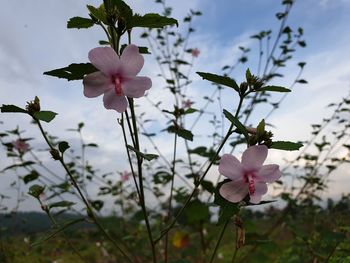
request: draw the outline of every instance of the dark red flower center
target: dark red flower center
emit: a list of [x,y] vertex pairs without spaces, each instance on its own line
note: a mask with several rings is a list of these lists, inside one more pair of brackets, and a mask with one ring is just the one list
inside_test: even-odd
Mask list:
[[248,186],[249,194],[252,195],[255,193],[254,175],[254,173],[249,172],[245,174],[245,179],[247,184],[248,182]]
[[115,88],[115,92],[117,96],[121,96],[123,95],[122,84],[121,78],[117,75],[113,77],[113,80]]

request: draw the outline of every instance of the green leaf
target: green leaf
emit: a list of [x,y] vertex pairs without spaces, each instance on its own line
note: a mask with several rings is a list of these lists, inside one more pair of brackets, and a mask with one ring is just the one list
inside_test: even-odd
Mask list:
[[258,137],[263,136],[265,132],[265,122],[263,118],[258,125],[257,128],[257,133]]
[[39,197],[44,191],[45,187],[38,185],[32,185],[29,189],[29,190],[28,194],[36,198],[40,198]]
[[72,19],[71,17],[67,23],[67,28],[75,28],[79,29],[84,28],[89,28],[93,26],[94,25],[94,21],[92,19],[80,17],[73,17]]
[[59,201],[61,202],[56,202],[48,205],[49,209],[57,207],[70,207],[75,204],[74,202],[66,201]]
[[2,170],[2,172],[13,168],[21,167],[30,166],[36,163],[32,161],[26,161],[19,164],[16,164],[8,166]]
[[57,113],[50,111],[39,111],[41,112],[36,112],[34,113],[34,117],[39,120],[44,121],[49,123],[50,122],[54,119],[57,114]]
[[9,112],[18,113],[16,112],[23,113],[29,113],[26,110],[14,105],[5,105],[3,104],[0,108],[1,108],[1,112],[5,112],[4,113]]
[[[139,52],[141,54],[151,54],[148,49],[148,47],[140,46],[138,46]],[[124,43],[121,47],[120,51],[121,53],[123,52],[127,45],[125,44]]]
[[39,176],[39,173],[37,171],[33,170],[32,170],[29,174],[23,177],[23,180],[25,184],[27,184],[32,181],[36,180]]
[[304,79],[300,79],[296,81],[298,83],[305,84],[309,83]]
[[240,132],[244,135],[247,141],[249,140],[249,136],[247,131],[244,125],[235,117],[229,112],[228,111],[224,109],[223,112],[224,116],[232,123],[234,124],[234,125],[238,130]]
[[291,92],[291,90],[280,86],[266,86],[264,87],[263,87],[257,90],[257,92],[267,91],[278,92]]
[[83,79],[86,74],[89,74],[98,71],[91,63],[78,63],[80,64],[73,63],[66,67],[53,70],[45,72],[42,74],[61,78],[69,80],[67,81],[75,80],[79,80]]
[[218,155],[217,157],[216,155],[216,151],[212,148],[207,148],[203,146],[200,146],[194,149],[190,149],[189,148],[188,153],[193,154],[198,154],[199,156],[206,157],[211,161],[213,161],[215,165],[219,159]]
[[108,24],[106,13],[104,6],[102,5],[98,8],[95,7],[90,5],[87,5],[88,10],[90,11],[90,15],[100,21],[104,23],[104,24]]
[[232,88],[238,92],[239,92],[239,87],[235,81],[235,80],[226,76],[222,76],[210,73],[200,72],[195,72],[199,75],[204,79],[215,83],[221,85],[227,86],[231,88]]
[[211,193],[213,193],[215,190],[215,188],[212,182],[210,181],[204,180],[203,179],[200,183],[201,186],[206,190]]
[[97,147],[99,146],[95,143],[88,143],[90,144],[85,144],[84,147]]
[[68,142],[64,141],[60,141],[62,142],[59,142],[58,146],[59,150],[62,154],[68,149],[71,147],[69,146]]
[[165,26],[174,25],[178,26],[178,22],[176,19],[163,16],[159,16],[161,15],[154,13],[150,13],[142,16],[141,16],[137,14],[133,16],[130,25],[127,26],[130,28],[136,27],[157,28],[162,28]]
[[193,135],[191,131],[178,127],[173,126],[169,126],[167,129],[168,132],[172,133],[176,133],[178,136],[183,138],[187,140],[193,141]]
[[101,200],[95,200],[91,202],[92,207],[96,210],[99,211],[103,208],[104,204],[105,203]]
[[137,154],[135,155],[137,155],[142,158],[147,160],[150,161],[159,157],[158,155],[154,154],[146,154],[141,152],[137,150],[133,147],[131,145],[127,145],[127,148],[131,150]]
[[270,148],[282,150],[291,151],[299,150],[299,149],[304,145],[300,143],[296,143],[288,141],[274,141],[270,147]]
[[75,224],[86,220],[84,218],[80,218],[68,222],[62,226],[57,229],[51,231],[46,235],[41,238],[37,241],[32,244],[34,246],[41,244],[41,243],[46,241],[50,239],[59,233],[63,231],[67,228]]
[[198,110],[194,108],[189,108],[184,112],[184,116],[186,114],[191,114],[197,112]]

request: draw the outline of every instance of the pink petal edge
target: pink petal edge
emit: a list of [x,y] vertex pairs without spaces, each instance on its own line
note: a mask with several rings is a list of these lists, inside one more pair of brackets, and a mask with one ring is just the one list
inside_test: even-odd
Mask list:
[[114,90],[113,89],[109,91],[108,91],[105,93],[104,94],[103,100],[105,108],[108,109],[113,109],[120,113],[124,112],[126,109],[128,104],[127,100],[125,96],[118,96],[116,95]]
[[244,175],[243,167],[237,158],[230,154],[225,154],[221,157],[218,169],[220,173],[221,174],[230,179],[233,181],[242,180]]
[[107,76],[111,76],[117,73],[121,66],[121,63],[119,58],[115,51],[110,47],[98,47],[91,50],[90,51],[88,55],[89,59],[93,65]]
[[144,64],[144,60],[143,56],[139,53],[139,49],[136,45],[130,44],[124,50],[121,56],[122,67],[123,73],[124,74],[128,76],[136,76],[141,70]]
[[242,163],[245,168],[247,171],[256,170],[260,169],[267,157],[268,152],[268,148],[264,145],[254,145],[256,146],[252,146],[245,150],[242,156]]
[[134,98],[139,98],[143,96],[144,96],[146,90],[150,89],[152,85],[152,82],[150,78],[146,77],[134,77],[124,82],[122,88],[124,93],[127,97]]
[[233,181],[225,183],[220,187],[219,191],[220,195],[227,200],[231,202],[236,203],[242,201],[248,193],[248,185],[243,181],[238,181],[234,182]]

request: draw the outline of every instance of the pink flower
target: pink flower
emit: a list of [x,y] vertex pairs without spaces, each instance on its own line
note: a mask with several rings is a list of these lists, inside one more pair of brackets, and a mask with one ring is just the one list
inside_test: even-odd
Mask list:
[[227,200],[235,203],[244,199],[247,194],[249,194],[251,203],[259,203],[261,199],[262,195],[266,194],[268,189],[266,183],[271,183],[280,178],[282,174],[279,169],[279,166],[274,164],[267,165],[263,165],[268,153],[268,148],[264,145],[258,145],[256,146],[252,146],[245,150],[242,156],[242,162],[230,154],[224,154],[220,160],[219,169],[220,173],[232,181],[223,184],[219,191],[221,196]]
[[18,140],[12,142],[13,147],[20,153],[22,154],[26,153],[29,149],[29,144],[24,141],[20,139],[16,139]]
[[121,176],[121,180],[124,182],[128,181],[130,176],[130,172],[126,171],[124,171]]
[[191,107],[194,102],[189,99],[188,99],[182,102],[183,109],[184,108],[191,108]]
[[89,53],[89,59],[94,66],[101,71],[99,71],[86,75],[83,80],[84,90],[84,95],[89,98],[97,97],[104,94],[103,98],[105,109],[113,109],[120,113],[126,110],[128,102],[126,97],[137,98],[144,96],[145,91],[151,88],[152,84],[151,79],[147,77],[140,77],[136,76],[142,68],[144,63],[144,59],[139,53],[138,47],[134,45],[128,45],[124,50],[120,58],[113,49],[109,47],[99,47],[92,49]]
[[198,57],[200,53],[200,50],[197,48],[193,48],[195,49],[192,49],[191,53],[193,57]]

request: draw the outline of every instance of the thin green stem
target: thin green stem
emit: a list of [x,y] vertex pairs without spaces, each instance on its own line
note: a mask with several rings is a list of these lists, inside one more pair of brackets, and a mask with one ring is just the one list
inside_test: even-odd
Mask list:
[[[171,181],[170,195],[169,199],[168,210],[168,217],[166,218],[170,219],[171,215],[172,205],[173,192],[174,184],[175,173],[176,159],[177,141],[177,135],[175,132],[174,141],[173,160],[172,172]],[[165,249],[164,253],[165,263],[169,262],[168,261],[168,236],[169,232],[167,232],[165,238]],[[177,122],[177,118],[175,121],[175,125]]]
[[[124,116],[122,113],[122,117],[121,122],[118,123],[122,126],[122,130],[124,141],[125,146],[128,158],[129,163],[133,178],[134,182],[137,192],[139,199],[141,199],[141,196],[138,184],[136,179],[136,175],[134,169],[131,158],[131,156],[127,147],[128,143],[127,142],[126,133],[124,123]],[[131,130],[130,131],[131,133]]]
[[[184,211],[186,207],[194,196],[199,186],[204,179],[213,164],[215,159],[216,159],[224,145],[232,133],[234,126],[232,122],[225,136],[220,145],[216,151],[215,154],[212,159],[207,168],[202,175],[199,180],[195,185],[195,187],[189,196],[186,200],[184,204],[179,211],[173,220],[167,228],[163,230],[159,237],[153,241],[156,243],[173,227],[178,219],[182,214]],[[240,97],[240,98],[238,106],[235,115],[236,119],[237,118],[241,109],[244,98],[246,94],[241,96]]]
[[[155,244],[153,240],[152,232],[151,229],[148,217],[145,203],[144,190],[143,182],[142,169],[142,157],[141,157],[137,155],[138,172],[139,182],[140,198],[140,202],[145,222],[147,230],[148,236],[152,251],[153,262],[156,263],[157,261],[156,257]],[[136,150],[140,151],[140,147],[139,142],[136,118],[134,107],[134,102],[132,98],[128,98],[130,108],[134,134],[135,142],[135,146]]]
[[[106,231],[100,223],[88,201],[87,201],[80,188],[71,172],[67,166],[64,161],[63,156],[60,156],[59,161],[65,170],[69,177],[74,187],[77,191],[79,195],[84,203],[87,209],[88,214],[93,221],[99,229],[105,236],[105,237],[111,241],[114,245],[129,262],[133,262],[131,258],[124,251],[119,245]],[[39,120],[34,117],[33,117],[39,128],[44,139],[49,147],[52,151],[57,151],[52,145],[47,136]],[[121,239],[119,242],[122,243]]]

